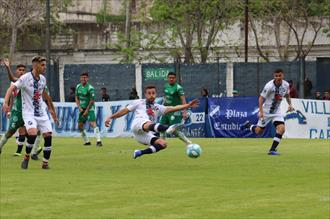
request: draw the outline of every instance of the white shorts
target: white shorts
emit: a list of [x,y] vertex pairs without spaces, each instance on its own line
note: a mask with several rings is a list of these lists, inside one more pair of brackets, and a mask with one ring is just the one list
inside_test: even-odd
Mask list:
[[274,115],[264,115],[264,118],[263,119],[259,119],[257,125],[258,127],[262,127],[262,128],[266,127],[269,122],[272,121],[272,123],[277,122],[275,121],[280,122],[284,122],[284,117],[282,115],[276,114],[272,114]]
[[48,117],[49,116],[44,117],[28,116],[23,116],[24,124],[26,128],[27,131],[32,128],[36,128],[37,129],[43,134],[43,133],[52,132],[52,128],[51,123]]
[[150,121],[151,120],[140,118],[136,118],[138,119],[134,119],[132,126],[132,131],[135,139],[140,143],[146,145],[150,145],[151,141],[152,138],[156,137],[153,132],[149,131],[150,132],[147,132],[143,130],[143,126],[145,123]]

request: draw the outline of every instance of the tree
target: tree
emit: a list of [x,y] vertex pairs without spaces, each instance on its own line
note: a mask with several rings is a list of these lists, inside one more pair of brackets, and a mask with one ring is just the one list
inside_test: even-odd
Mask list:
[[[154,20],[170,28],[164,28],[164,31],[169,31],[171,40],[176,43],[177,39],[180,43],[185,63],[195,63],[194,48],[198,49],[202,63],[206,63],[209,53],[209,51],[220,31],[223,30],[238,13],[237,1],[213,0],[155,0],[151,11],[151,15]],[[181,53],[180,49],[177,54]],[[177,44],[173,46],[177,48]]]
[[9,60],[12,60],[14,54],[16,49],[17,37],[18,30],[30,22],[37,22],[43,14],[42,5],[39,0],[0,0],[0,5],[2,6],[4,14],[3,18],[5,23],[10,27],[11,31],[11,38],[9,54]]
[[[270,0],[266,1],[260,0],[250,1],[249,8],[250,12],[249,15],[250,26],[253,33],[258,54],[268,62],[272,51],[268,46],[261,45],[266,42],[261,42],[263,37],[268,39],[273,35],[276,46],[278,56],[281,61],[289,61],[289,50],[292,46],[295,52],[294,61],[306,57],[311,50],[320,31],[325,25],[325,16],[327,15],[325,1],[319,0]],[[312,34],[310,40],[306,39],[306,33]],[[257,28],[259,25],[260,29]]]
[[[11,31],[10,37],[9,52],[9,58],[11,61],[15,52],[17,47],[18,37],[18,31],[24,28],[29,26],[33,26],[37,25],[41,27],[44,26],[45,4],[45,0],[0,0],[0,5],[2,9],[0,13],[2,13],[2,25],[5,27],[9,27]],[[51,32],[53,36],[62,31],[66,29],[64,27],[58,20],[59,16],[58,15],[59,12],[68,6],[69,6],[72,0],[52,0],[51,9],[51,20],[52,24],[51,28]],[[36,38],[35,34],[33,37]],[[5,33],[0,33],[2,35]],[[42,35],[38,37],[43,37]]]

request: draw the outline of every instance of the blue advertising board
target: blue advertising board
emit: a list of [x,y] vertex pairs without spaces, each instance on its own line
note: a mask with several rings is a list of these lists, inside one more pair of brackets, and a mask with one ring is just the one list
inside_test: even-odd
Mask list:
[[247,120],[251,122],[252,124],[256,124],[258,120],[258,97],[226,97],[222,98],[208,98],[208,116],[211,133],[210,131],[210,137],[272,137],[274,132],[272,124],[268,125],[262,135],[258,136],[252,133],[248,130],[241,130],[241,125]]

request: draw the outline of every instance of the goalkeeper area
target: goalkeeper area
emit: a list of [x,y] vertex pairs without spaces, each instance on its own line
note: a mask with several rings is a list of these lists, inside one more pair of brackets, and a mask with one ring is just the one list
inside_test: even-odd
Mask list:
[[0,161],[0,219],[33,219],[37,218],[58,219],[68,218],[73,219],[147,219],[151,218],[166,219],[220,219],[254,219],[258,218],[269,219],[292,219],[328,219],[330,210],[330,153],[329,140],[321,139],[283,139],[279,148],[280,156],[267,156],[272,139],[196,138],[192,142],[199,144],[204,151],[199,159],[191,159],[186,155],[185,146],[177,139],[169,139],[168,148],[156,154],[141,157],[135,160],[132,158],[133,150],[145,148],[130,138],[103,138],[103,147],[96,147],[94,138],[91,146],[82,146],[82,139],[54,137],[52,157],[50,161],[50,170],[41,170],[41,161],[30,160],[29,170],[21,170],[20,166],[22,158],[13,157],[16,147],[13,137],[3,149]]

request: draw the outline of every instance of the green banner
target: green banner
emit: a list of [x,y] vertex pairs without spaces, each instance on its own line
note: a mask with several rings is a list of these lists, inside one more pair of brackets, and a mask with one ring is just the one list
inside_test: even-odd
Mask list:
[[173,67],[166,67],[162,68],[156,67],[150,67],[148,68],[144,68],[143,72],[144,78],[144,80],[166,80],[167,78],[167,74],[172,71],[173,72],[175,71]]

